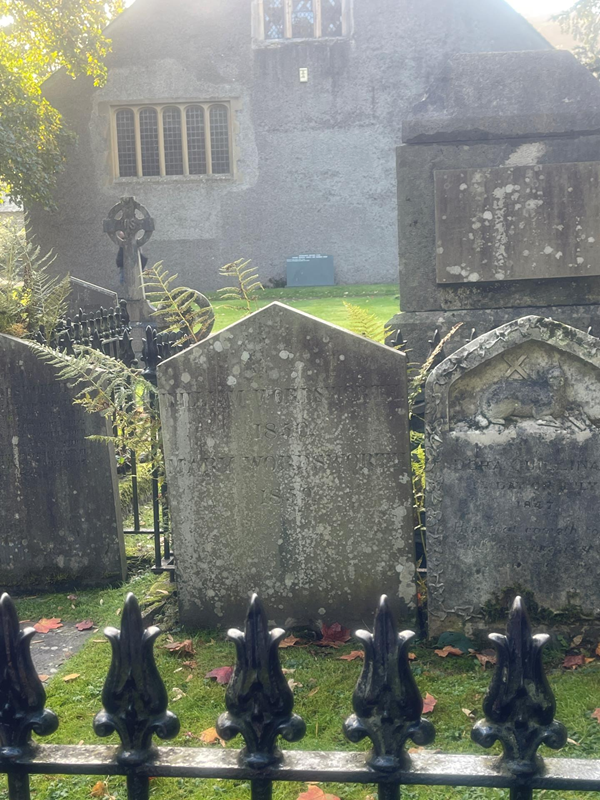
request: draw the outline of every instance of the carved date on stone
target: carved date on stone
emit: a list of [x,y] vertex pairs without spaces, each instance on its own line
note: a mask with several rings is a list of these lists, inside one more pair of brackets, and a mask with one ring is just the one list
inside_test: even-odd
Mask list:
[[562,724],[554,720],[556,705],[553,693],[548,683],[542,664],[542,650],[550,637],[544,633],[532,637],[530,622],[522,599],[517,596],[510,613],[506,636],[492,633],[490,637],[497,652],[497,663],[490,687],[483,702],[483,708],[486,718],[475,725],[472,732],[472,739],[484,748],[489,748],[497,741],[501,742],[504,750],[500,764],[514,775],[533,775],[542,768],[542,761],[537,752],[542,743],[553,749],[559,749],[566,744],[567,732]]
[[374,634],[361,630],[356,632],[356,637],[363,643],[365,650],[365,663],[353,696],[354,714],[346,720],[344,731],[350,741],[357,743],[367,737],[371,739],[374,747],[368,765],[379,771],[389,773],[407,766],[410,760],[404,747],[409,737],[416,745],[427,745],[435,739],[435,729],[428,720],[421,718],[423,701],[411,671],[408,656],[408,643],[414,636],[414,632],[406,631],[399,634],[385,594],[381,599],[375,619]]

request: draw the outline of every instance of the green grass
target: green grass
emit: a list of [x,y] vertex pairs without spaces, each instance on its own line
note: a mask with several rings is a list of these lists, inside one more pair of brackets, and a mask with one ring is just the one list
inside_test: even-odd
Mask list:
[[[351,712],[352,692],[363,662],[343,662],[338,657],[358,647],[352,643],[337,651],[312,646],[287,648],[281,651],[282,666],[296,671],[289,676],[302,685],[295,688],[296,710],[307,722],[307,735],[302,742],[287,747],[315,750],[357,749],[344,740],[341,723]],[[224,707],[225,688],[203,678],[211,669],[234,664],[234,649],[221,632],[207,631],[193,634],[177,629],[172,632],[177,640],[193,636],[197,666],[192,669],[183,666],[184,660],[163,649],[164,639],[159,638],[156,650],[158,666],[171,698],[176,687],[186,695],[170,705],[181,719],[181,732],[173,744],[179,746],[207,747],[196,738],[213,725]],[[469,740],[472,722],[461,709],[467,709],[480,717],[481,702],[491,676],[491,668],[484,672],[474,657],[440,659],[428,646],[416,645],[413,667],[421,692],[433,694],[439,702],[429,717],[436,726],[437,738],[434,747],[445,752],[482,752]],[[110,660],[110,649],[98,632],[86,644],[47,685],[48,705],[60,716],[60,729],[45,741],[55,743],[98,743],[92,729],[93,716],[100,709],[102,685]],[[579,744],[569,744],[559,755],[584,758],[600,755],[600,726],[590,714],[600,703],[600,660],[572,673],[560,669],[561,653],[549,654],[550,681],[558,700],[557,717],[567,725],[569,737]],[[119,610],[127,591],[132,590],[147,604],[159,597],[163,579],[141,574],[123,587],[78,593],[74,610],[64,594],[18,599],[19,617],[35,621],[42,616],[59,616],[65,620],[92,618],[98,626],[119,625]],[[247,785],[233,782],[159,779],[152,782],[152,798],[168,800],[242,800],[250,797]],[[32,778],[36,797],[40,800],[73,800],[88,796],[98,777],[39,777]],[[506,791],[415,787],[403,789],[403,798],[508,798]],[[374,788],[351,785],[330,785],[327,790],[343,800],[363,800],[374,793]],[[275,791],[275,800],[296,800],[303,786],[280,784]],[[109,778],[107,792],[118,800],[125,799],[123,779]],[[551,800],[583,798],[586,794],[549,792],[537,794]],[[71,683],[63,682],[63,675],[76,672],[81,676]],[[228,746],[239,747],[239,740]]]
[[[378,317],[383,325],[395,314],[399,312],[399,303],[398,286],[394,284],[378,284],[374,285],[364,285],[321,287],[306,287],[290,289],[267,289],[259,293],[259,300],[254,311],[274,301],[278,301],[342,327],[349,328],[349,323],[344,301],[357,305],[369,310]],[[218,294],[213,293],[209,295],[215,309],[216,321],[214,330],[217,331],[243,318],[245,312],[230,307],[227,303],[219,302]]]

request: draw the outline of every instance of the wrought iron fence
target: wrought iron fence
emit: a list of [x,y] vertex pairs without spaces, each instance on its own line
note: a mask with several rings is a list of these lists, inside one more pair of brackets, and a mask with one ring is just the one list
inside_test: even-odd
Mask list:
[[[36,336],[37,342],[70,355],[75,355],[77,347],[89,347],[123,363],[129,368],[137,368],[139,362],[132,342],[130,320],[126,300],[120,300],[118,308],[100,309],[95,312],[84,312],[81,308],[75,317],[60,320],[48,338],[42,326]],[[151,446],[153,467],[151,480],[152,502],[152,529],[141,528],[140,500],[138,474],[138,456],[133,450],[129,450],[128,473],[131,479],[133,528],[125,530],[126,534],[151,534],[154,538],[154,572],[174,572],[174,563],[171,551],[167,485],[161,478],[157,464],[157,450],[163,446],[159,437]],[[187,348],[190,344],[189,340],[176,333],[158,332],[153,326],[147,326],[142,342],[141,359],[144,365],[143,375],[153,386],[157,385],[156,372],[159,363]],[[158,415],[158,409],[151,400],[152,411]],[[136,402],[132,393],[131,402]]]
[[41,737],[55,732],[59,723],[55,713],[45,708],[46,695],[30,657],[32,627],[20,632],[17,611],[6,593],[0,600],[0,772],[8,774],[9,800],[30,800],[29,779],[30,774],[125,775],[129,799],[148,800],[150,777],[250,780],[252,800],[271,800],[274,782],[290,781],[376,784],[379,800],[399,800],[402,785],[509,788],[512,800],[528,800],[536,789],[600,792],[600,760],[542,759],[537,752],[542,744],[557,750],[567,742],[566,727],[554,720],[555,701],[542,666],[542,650],[549,636],[533,635],[521,597],[514,601],[505,635],[491,635],[498,661],[483,706],[484,718],[472,727],[472,740],[486,749],[500,742],[502,756],[444,755],[424,750],[410,756],[405,746],[409,739],[419,746],[434,742],[435,726],[422,716],[423,702],[411,670],[407,651],[412,631],[398,632],[386,596],[381,599],[372,633],[360,630],[356,635],[365,649],[364,666],[353,695],[353,710],[342,729],[353,744],[369,738],[373,746],[371,753],[279,751],[278,738],[297,743],[305,735],[306,723],[293,712],[294,698],[279,662],[278,647],[286,632],[280,628],[269,630],[266,613],[258,597],[252,597],[244,631],[228,631],[237,651],[237,663],[225,699],[227,710],[217,721],[217,734],[228,742],[240,734],[245,743],[242,750],[160,747],[153,745],[153,734],[166,741],[179,734],[180,721],[168,708],[168,696],[154,660],[153,647],[160,630],[152,626],[145,631],[137,598],[129,593],[123,609],[121,631],[110,627],[104,631],[112,646],[112,661],[102,692],[102,707],[92,723],[98,737],[118,733],[120,746],[42,745],[31,740],[32,731]]

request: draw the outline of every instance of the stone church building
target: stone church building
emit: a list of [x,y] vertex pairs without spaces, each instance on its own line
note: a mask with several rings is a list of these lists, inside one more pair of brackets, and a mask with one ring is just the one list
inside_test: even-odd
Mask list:
[[400,143],[402,122],[453,54],[547,49],[551,45],[503,0],[138,0],[107,29],[112,42],[107,83],[101,88],[59,72],[45,83],[45,94],[79,138],[58,181],[55,211],[31,208],[32,226],[40,245],[57,253],[56,269],[118,291],[115,247],[102,231],[103,218],[122,195],[135,195],[156,220],[156,231],[145,251],[151,264],[159,260],[185,284],[203,291],[221,286],[218,267],[239,258],[251,258],[264,282],[284,275],[286,258],[308,253],[333,255],[337,283],[394,282],[398,276],[398,230],[395,149]]

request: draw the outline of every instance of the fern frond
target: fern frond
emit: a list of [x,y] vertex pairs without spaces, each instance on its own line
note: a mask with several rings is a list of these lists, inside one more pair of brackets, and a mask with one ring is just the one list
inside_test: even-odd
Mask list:
[[385,343],[385,328],[377,316],[370,311],[359,306],[343,300],[343,303],[348,315],[351,331],[377,342],[381,343]]
[[170,275],[160,262],[145,274],[144,280],[146,289],[146,295],[149,301],[155,308],[153,315],[162,318],[166,324],[166,332],[179,334],[183,340],[193,343],[201,340],[205,332],[214,318],[214,312],[212,306],[202,307],[198,304],[196,291],[184,287],[172,287],[177,275]]
[[250,260],[240,259],[220,267],[219,274],[226,277],[232,277],[236,279],[238,285],[225,287],[218,290],[222,301],[231,300],[238,304],[235,308],[241,307],[246,313],[251,313],[253,304],[258,309],[258,299],[257,292],[265,290],[254,267],[249,267]]

